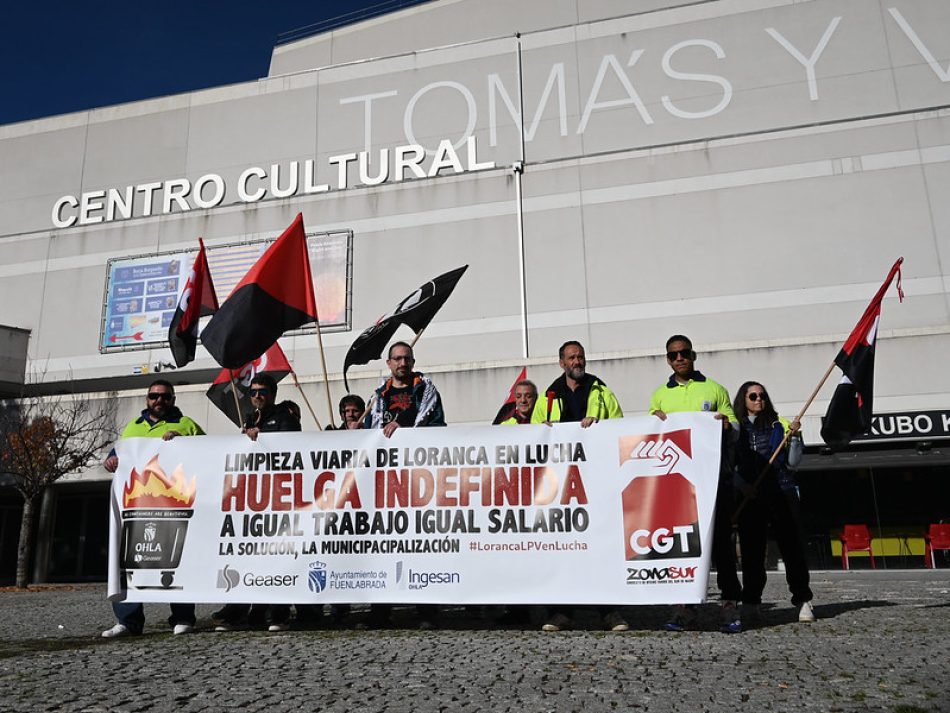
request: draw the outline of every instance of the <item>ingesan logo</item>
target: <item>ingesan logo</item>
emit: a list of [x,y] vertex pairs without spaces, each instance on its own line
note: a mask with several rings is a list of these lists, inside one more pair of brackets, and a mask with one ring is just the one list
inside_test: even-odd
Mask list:
[[401,559],[396,563],[395,576],[395,581],[397,585],[401,583],[403,575],[404,563]]
[[226,593],[237,587],[240,581],[240,573],[226,565],[222,569],[218,570],[216,589],[224,589]]
[[309,564],[308,579],[308,587],[311,592],[318,594],[322,593],[326,589],[327,583],[327,573],[326,564],[320,561],[316,561]]
[[699,556],[701,552],[696,494],[694,485],[680,473],[674,471],[681,458],[691,458],[691,433],[688,428],[663,434],[625,436],[618,439],[620,466],[632,461],[633,465],[624,470],[632,470],[636,475],[622,491],[622,499],[626,560],[672,559]]

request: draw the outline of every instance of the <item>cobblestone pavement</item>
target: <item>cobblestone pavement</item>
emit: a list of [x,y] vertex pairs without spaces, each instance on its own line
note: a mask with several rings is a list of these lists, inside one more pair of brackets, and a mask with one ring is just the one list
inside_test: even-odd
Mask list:
[[[328,626],[276,634],[257,631],[213,633],[208,620],[212,606],[199,605],[199,633],[172,637],[164,628],[165,606],[146,605],[150,621],[144,636],[112,640],[99,638],[99,631],[113,624],[102,586],[81,586],[43,591],[0,592],[0,711],[361,711],[515,711],[521,712],[678,711],[881,711],[911,713],[950,711],[947,662],[950,658],[950,571],[822,572],[813,575],[817,623],[798,624],[796,611],[788,604],[781,575],[771,573],[762,623],[737,635],[718,634],[716,607],[704,606],[698,631],[675,634],[661,631],[667,608],[645,607],[625,610],[633,628],[627,633],[604,633],[590,611],[578,611],[578,630],[552,634],[529,628],[491,627],[476,610],[446,607],[438,632],[414,631],[412,610],[396,610],[396,630],[364,631]],[[360,621],[366,612],[356,611],[351,620]]]

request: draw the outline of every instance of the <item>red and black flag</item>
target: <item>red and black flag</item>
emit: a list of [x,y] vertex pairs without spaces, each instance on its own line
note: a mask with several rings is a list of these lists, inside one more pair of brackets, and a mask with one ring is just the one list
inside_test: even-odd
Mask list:
[[[277,383],[293,370],[279,344],[275,342],[263,355],[235,370],[223,369],[218,375],[206,393],[208,398],[233,422],[239,427],[243,426],[243,415],[253,410],[250,400],[249,389],[252,381],[257,375],[265,373],[273,377]],[[232,373],[240,407],[240,413],[236,412],[235,400],[232,392]]]
[[168,338],[169,346],[177,367],[182,367],[195,359],[199,322],[200,318],[214,314],[219,307],[212,281],[203,240],[199,238],[200,247],[191,272],[180,295],[177,307],[169,327]]
[[512,417],[516,408],[514,392],[516,387],[519,383],[527,378],[526,368],[523,368],[517,378],[513,383],[506,399],[498,411],[496,416],[492,423],[495,426]]
[[350,365],[364,364],[381,357],[383,349],[401,324],[407,325],[418,335],[429,323],[451,294],[468,265],[465,265],[437,277],[424,284],[399,303],[394,310],[379,318],[374,324],[359,335],[349,349],[345,357],[343,369],[344,381],[348,392],[346,373]]
[[847,445],[855,436],[869,431],[873,412],[873,379],[875,347],[883,297],[896,276],[898,296],[902,302],[904,294],[901,285],[901,265],[904,258],[899,258],[894,264],[885,280],[835,359],[836,363],[844,374],[833,395],[822,424],[821,435],[827,445],[840,448]]
[[259,357],[284,333],[310,322],[319,322],[302,215],[298,214],[289,228],[272,244],[238,284],[201,334],[203,345],[222,367],[235,369]]

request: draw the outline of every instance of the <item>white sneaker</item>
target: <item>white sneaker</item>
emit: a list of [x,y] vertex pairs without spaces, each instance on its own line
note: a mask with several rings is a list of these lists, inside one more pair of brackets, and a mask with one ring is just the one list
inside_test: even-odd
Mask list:
[[288,623],[273,623],[268,626],[268,632],[282,632],[289,631],[290,627]]
[[104,638],[117,638],[132,635],[133,633],[129,628],[122,624],[117,623],[112,627],[102,632],[101,635]]
[[799,611],[799,616],[798,618],[799,622],[814,622],[816,619],[811,602],[804,602]]
[[629,624],[618,611],[610,611],[604,618],[604,622],[607,629],[613,632],[625,632],[629,630]]
[[193,625],[185,624],[176,624],[173,628],[173,635],[179,635],[184,634],[193,633],[195,630]]
[[557,613],[542,626],[541,630],[545,632],[558,632],[568,630],[573,628],[573,622],[569,617],[561,613]]

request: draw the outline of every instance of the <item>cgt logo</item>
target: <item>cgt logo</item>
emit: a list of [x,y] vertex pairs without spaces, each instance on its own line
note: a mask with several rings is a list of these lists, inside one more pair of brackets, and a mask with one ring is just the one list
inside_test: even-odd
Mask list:
[[224,589],[226,593],[237,587],[240,582],[240,573],[226,565],[222,569],[218,570],[216,589]]
[[625,553],[627,561],[695,557],[701,554],[698,513],[695,487],[684,475],[673,471],[682,458],[691,458],[691,434],[689,428],[662,434],[623,436],[618,441],[620,466],[631,463],[625,470],[632,470],[636,475],[622,491],[622,506],[624,523]]

